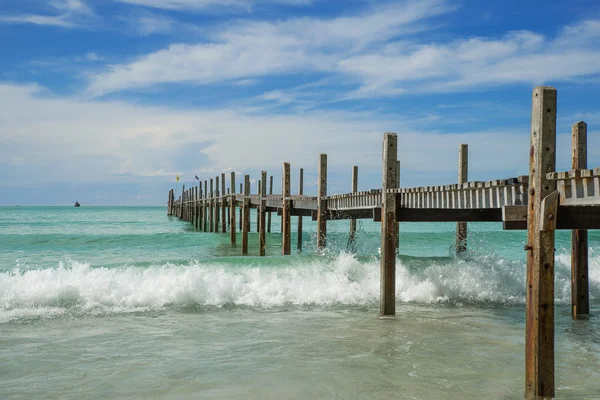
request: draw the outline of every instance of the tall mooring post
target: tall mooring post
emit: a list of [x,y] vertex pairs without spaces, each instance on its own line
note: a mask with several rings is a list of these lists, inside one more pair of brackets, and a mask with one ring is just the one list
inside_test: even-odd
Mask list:
[[226,233],[227,229],[227,213],[226,190],[225,175],[223,172],[221,175],[221,233]]
[[[267,233],[270,233],[271,231],[271,212],[269,212],[267,218]],[[273,193],[273,176],[270,176],[269,179],[269,195],[272,195]]]
[[258,210],[259,220],[259,256],[265,256],[266,252],[266,182],[267,172],[262,170],[259,191],[259,206]]
[[209,232],[215,232],[214,225],[214,196],[213,179],[210,179],[210,194],[208,204],[209,228]]
[[[298,250],[302,250],[302,243],[303,239],[302,237],[303,223],[303,219],[302,215],[298,215],[297,228],[297,248]],[[303,168],[300,168],[299,173],[299,195],[303,195]]]
[[208,202],[209,195],[208,188],[208,183],[205,179],[204,184],[204,189],[203,210],[203,229],[202,227],[203,232],[207,232],[208,230],[208,211],[209,207]]
[[[242,206],[239,207],[239,230],[242,231],[243,231],[243,204],[242,202]],[[241,182],[240,185],[240,194],[245,194],[245,192],[243,188],[243,184]]]
[[319,251],[324,250],[326,246],[327,224],[327,204],[326,200],[327,192],[327,154],[320,154],[319,158],[318,173],[318,191],[317,195],[318,199],[317,222],[317,247]]
[[230,183],[231,191],[232,193],[230,199],[230,241],[232,246],[236,245],[236,193],[235,172],[231,172]]
[[[401,161],[397,160],[396,167],[396,188],[400,188],[400,162]],[[400,223],[396,222],[395,230],[396,236],[395,240],[396,244],[396,248],[399,249],[400,228]]]
[[[572,303],[572,318],[575,319],[589,315],[589,289],[588,266],[588,230],[572,230],[572,248],[571,257],[572,279],[571,291]],[[584,121],[579,121],[572,126],[572,169],[587,169],[587,125]]]
[[184,214],[183,215],[184,209],[185,192],[185,185],[182,185],[181,204],[180,212],[179,216],[178,216],[180,220],[183,220]]
[[381,248],[380,271],[380,316],[391,316],[395,315],[395,294],[396,246],[395,242],[396,236],[396,193],[387,193],[387,190],[395,188],[396,184],[397,156],[397,135],[394,133],[384,133],[382,181],[381,206]]
[[248,234],[250,230],[250,179],[249,175],[244,175],[244,189],[243,206],[242,208],[243,212],[242,235],[242,254],[247,255],[248,253]]
[[215,189],[214,202],[213,200],[214,206],[214,233],[218,233],[219,231],[219,227],[220,215],[219,206],[220,208],[219,201],[220,194],[219,191],[219,176],[215,176]]
[[554,255],[557,200],[556,183],[546,178],[547,173],[555,171],[556,157],[556,129],[557,93],[554,87],[537,87],[533,90],[532,101],[531,138],[529,176],[529,191],[527,220],[528,230],[526,250],[527,256],[526,352],[525,357],[526,364],[525,389],[527,398],[554,397],[555,390],[554,371]]
[[[460,184],[468,182],[468,144],[460,144],[458,152],[458,183]],[[467,247],[467,222],[457,222],[456,229],[456,255],[460,254],[466,251]]]
[[284,163],[283,169],[282,192],[283,203],[282,216],[282,255],[291,255],[291,202],[290,195],[291,197],[290,182],[290,163]]
[[[357,193],[358,189],[358,166],[353,166],[352,169],[352,193]],[[352,218],[350,222],[349,243],[353,243],[355,238],[357,223],[356,219]]]

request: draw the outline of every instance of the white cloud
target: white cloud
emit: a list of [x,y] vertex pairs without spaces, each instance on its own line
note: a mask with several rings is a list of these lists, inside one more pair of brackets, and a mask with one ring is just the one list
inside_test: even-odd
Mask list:
[[213,42],[194,45],[184,44],[174,44],[165,49],[145,56],[127,65],[112,66],[109,71],[93,77],[88,88],[89,93],[96,96],[120,90],[144,87],[165,83],[190,82],[202,84],[234,79],[244,79],[275,74],[287,75],[303,71],[333,71],[340,55],[336,52],[343,51],[350,54],[370,44],[377,43],[395,35],[420,29],[414,23],[448,10],[444,2],[437,0],[427,0],[419,2],[410,1],[387,6],[355,17],[342,17],[326,20],[311,18],[301,18],[280,22],[235,22],[232,28],[214,34]]
[[[301,115],[262,115],[248,114],[238,109],[197,109],[182,111],[161,107],[147,107],[114,101],[109,102],[50,97],[41,87],[0,84],[0,119],[2,123],[0,156],[3,186],[25,181],[29,183],[78,182],[106,182],[137,181],[150,177],[164,182],[176,174],[187,176],[201,170],[223,171],[231,169],[253,173],[265,169],[278,174],[284,161],[290,161],[294,168],[304,167],[308,173],[316,168],[317,155],[323,152],[329,155],[332,185],[340,185],[335,178],[357,163],[365,174],[378,175],[381,169],[381,140],[384,131],[397,131],[405,185],[452,183],[456,166],[456,151],[458,143],[469,143],[471,147],[471,166],[480,175],[472,174],[473,179],[480,177],[491,179],[527,173],[528,133],[508,128],[502,131],[447,134],[427,131],[427,115],[395,116],[391,118],[377,114],[345,112],[308,112]],[[414,171],[429,174],[425,180],[410,180]],[[442,127],[445,118],[435,117],[435,126]],[[377,179],[369,185],[376,187],[380,184]],[[450,182],[439,176],[450,176]],[[568,161],[568,151],[563,158]]]
[[254,5],[263,3],[267,3],[295,5],[302,5],[311,4],[314,0],[113,0],[113,1],[130,4],[160,9],[175,10],[189,10],[196,11],[205,10],[213,8],[217,8],[221,10],[238,11],[251,11]]
[[89,26],[83,23],[88,22],[96,17],[88,6],[80,0],[54,0],[49,2],[50,7],[55,11],[52,15],[28,14],[23,14],[0,16],[0,23],[19,24],[29,24],[51,26],[66,28],[84,28]]
[[[418,37],[414,34],[429,29],[427,20],[454,9],[444,0],[412,1],[408,0],[375,7],[358,15],[326,19],[312,18],[295,18],[277,22],[233,21],[222,30],[209,34],[210,41],[197,44],[172,44],[166,48],[140,57],[129,63],[113,65],[103,72],[91,76],[86,93],[93,96],[172,83],[206,84],[305,73],[314,73],[337,78],[337,83],[352,84],[353,88],[346,94],[338,93],[328,101],[351,98],[391,96],[417,92],[439,92],[469,90],[488,86],[518,83],[537,84],[600,76],[600,21],[591,20],[563,28],[553,39],[532,31],[514,31],[495,37],[470,37],[438,42],[427,41],[427,34]],[[275,88],[280,93],[286,88]]]

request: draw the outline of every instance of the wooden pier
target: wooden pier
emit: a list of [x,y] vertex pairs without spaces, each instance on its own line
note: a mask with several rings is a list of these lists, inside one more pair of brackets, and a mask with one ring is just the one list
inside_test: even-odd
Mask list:
[[290,163],[283,163],[282,182],[283,194],[272,194],[272,175],[268,195],[266,189],[267,173],[262,171],[258,193],[251,194],[249,174],[244,176],[244,185],[237,194],[235,188],[235,173],[231,173],[229,193],[225,193],[225,174],[221,175],[221,189],[219,193],[219,176],[215,177],[216,189],[211,178],[209,191],[206,182],[188,190],[183,187],[177,200],[173,190],[169,191],[168,214],[193,223],[197,230],[205,232],[231,232],[231,245],[236,246],[236,208],[240,209],[241,253],[248,254],[248,234],[250,230],[250,209],[257,209],[260,257],[265,255],[266,232],[271,232],[271,212],[282,216],[282,255],[291,254],[291,217],[298,216],[298,250],[302,245],[302,217],[310,217],[317,225],[317,250],[325,249],[327,241],[327,220],[350,220],[349,239],[353,241],[357,219],[370,219],[381,222],[380,299],[380,316],[387,317],[395,316],[396,260],[400,222],[457,222],[456,252],[461,253],[467,250],[467,222],[501,222],[506,230],[527,230],[527,273],[525,394],[527,398],[553,397],[555,392],[554,371],[554,289],[555,229],[572,230],[572,319],[585,318],[589,312],[588,258],[587,229],[600,229],[600,168],[587,169],[587,125],[580,121],[572,127],[573,170],[556,173],[556,116],[557,90],[551,87],[536,87],[533,91],[528,175],[484,182],[467,180],[468,146],[460,143],[457,184],[400,189],[400,164],[397,158],[398,139],[395,133],[384,133],[382,176],[382,188],[357,192],[358,166],[352,169],[352,193],[327,195],[327,154],[318,156],[318,196],[303,195],[303,170],[300,170],[299,194],[291,195]]

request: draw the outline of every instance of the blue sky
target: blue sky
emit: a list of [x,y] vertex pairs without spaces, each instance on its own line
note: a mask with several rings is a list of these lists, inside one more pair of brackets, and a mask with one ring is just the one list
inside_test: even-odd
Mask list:
[[277,188],[284,160],[292,163],[293,185],[299,167],[305,170],[305,193],[315,193],[318,153],[329,154],[329,193],[349,192],[351,165],[359,165],[359,189],[364,190],[381,186],[381,145],[383,131],[398,132],[402,186],[449,184],[456,181],[458,143],[469,143],[469,179],[488,180],[527,174],[531,89],[538,84],[551,85],[558,88],[558,169],[569,169],[570,125],[581,119],[588,123],[589,167],[597,166],[600,159],[598,142],[600,70],[600,3],[594,0],[546,1],[505,0],[497,2],[437,0],[403,1],[344,0],[0,0],[0,35],[2,54],[0,73],[0,204],[67,204],[76,199],[85,204],[163,205],[178,173],[189,186],[195,174],[204,179],[232,171],[258,177],[262,168],[274,175]]

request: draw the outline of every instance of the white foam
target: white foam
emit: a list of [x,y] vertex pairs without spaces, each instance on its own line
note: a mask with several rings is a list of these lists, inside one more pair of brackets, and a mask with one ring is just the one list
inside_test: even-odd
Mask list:
[[[103,312],[120,313],[182,305],[217,306],[232,305],[265,308],[287,305],[375,305],[379,297],[379,262],[375,259],[368,262],[360,262],[352,255],[343,253],[333,257],[285,260],[279,265],[257,266],[233,266],[225,264],[192,264],[185,266],[168,265],[149,267],[93,268],[88,264],[73,261],[51,269],[14,270],[0,274],[0,323],[21,317],[56,316],[71,310],[93,313]],[[523,262],[506,260],[496,256],[481,256],[467,261],[458,259],[441,261],[429,260],[422,266],[397,263],[397,300],[403,302],[474,302],[512,304],[525,302],[525,266]],[[557,260],[557,301],[567,302],[570,297],[570,274],[568,255],[558,255]],[[600,259],[593,257],[590,261],[590,284],[592,296],[600,294]]]

